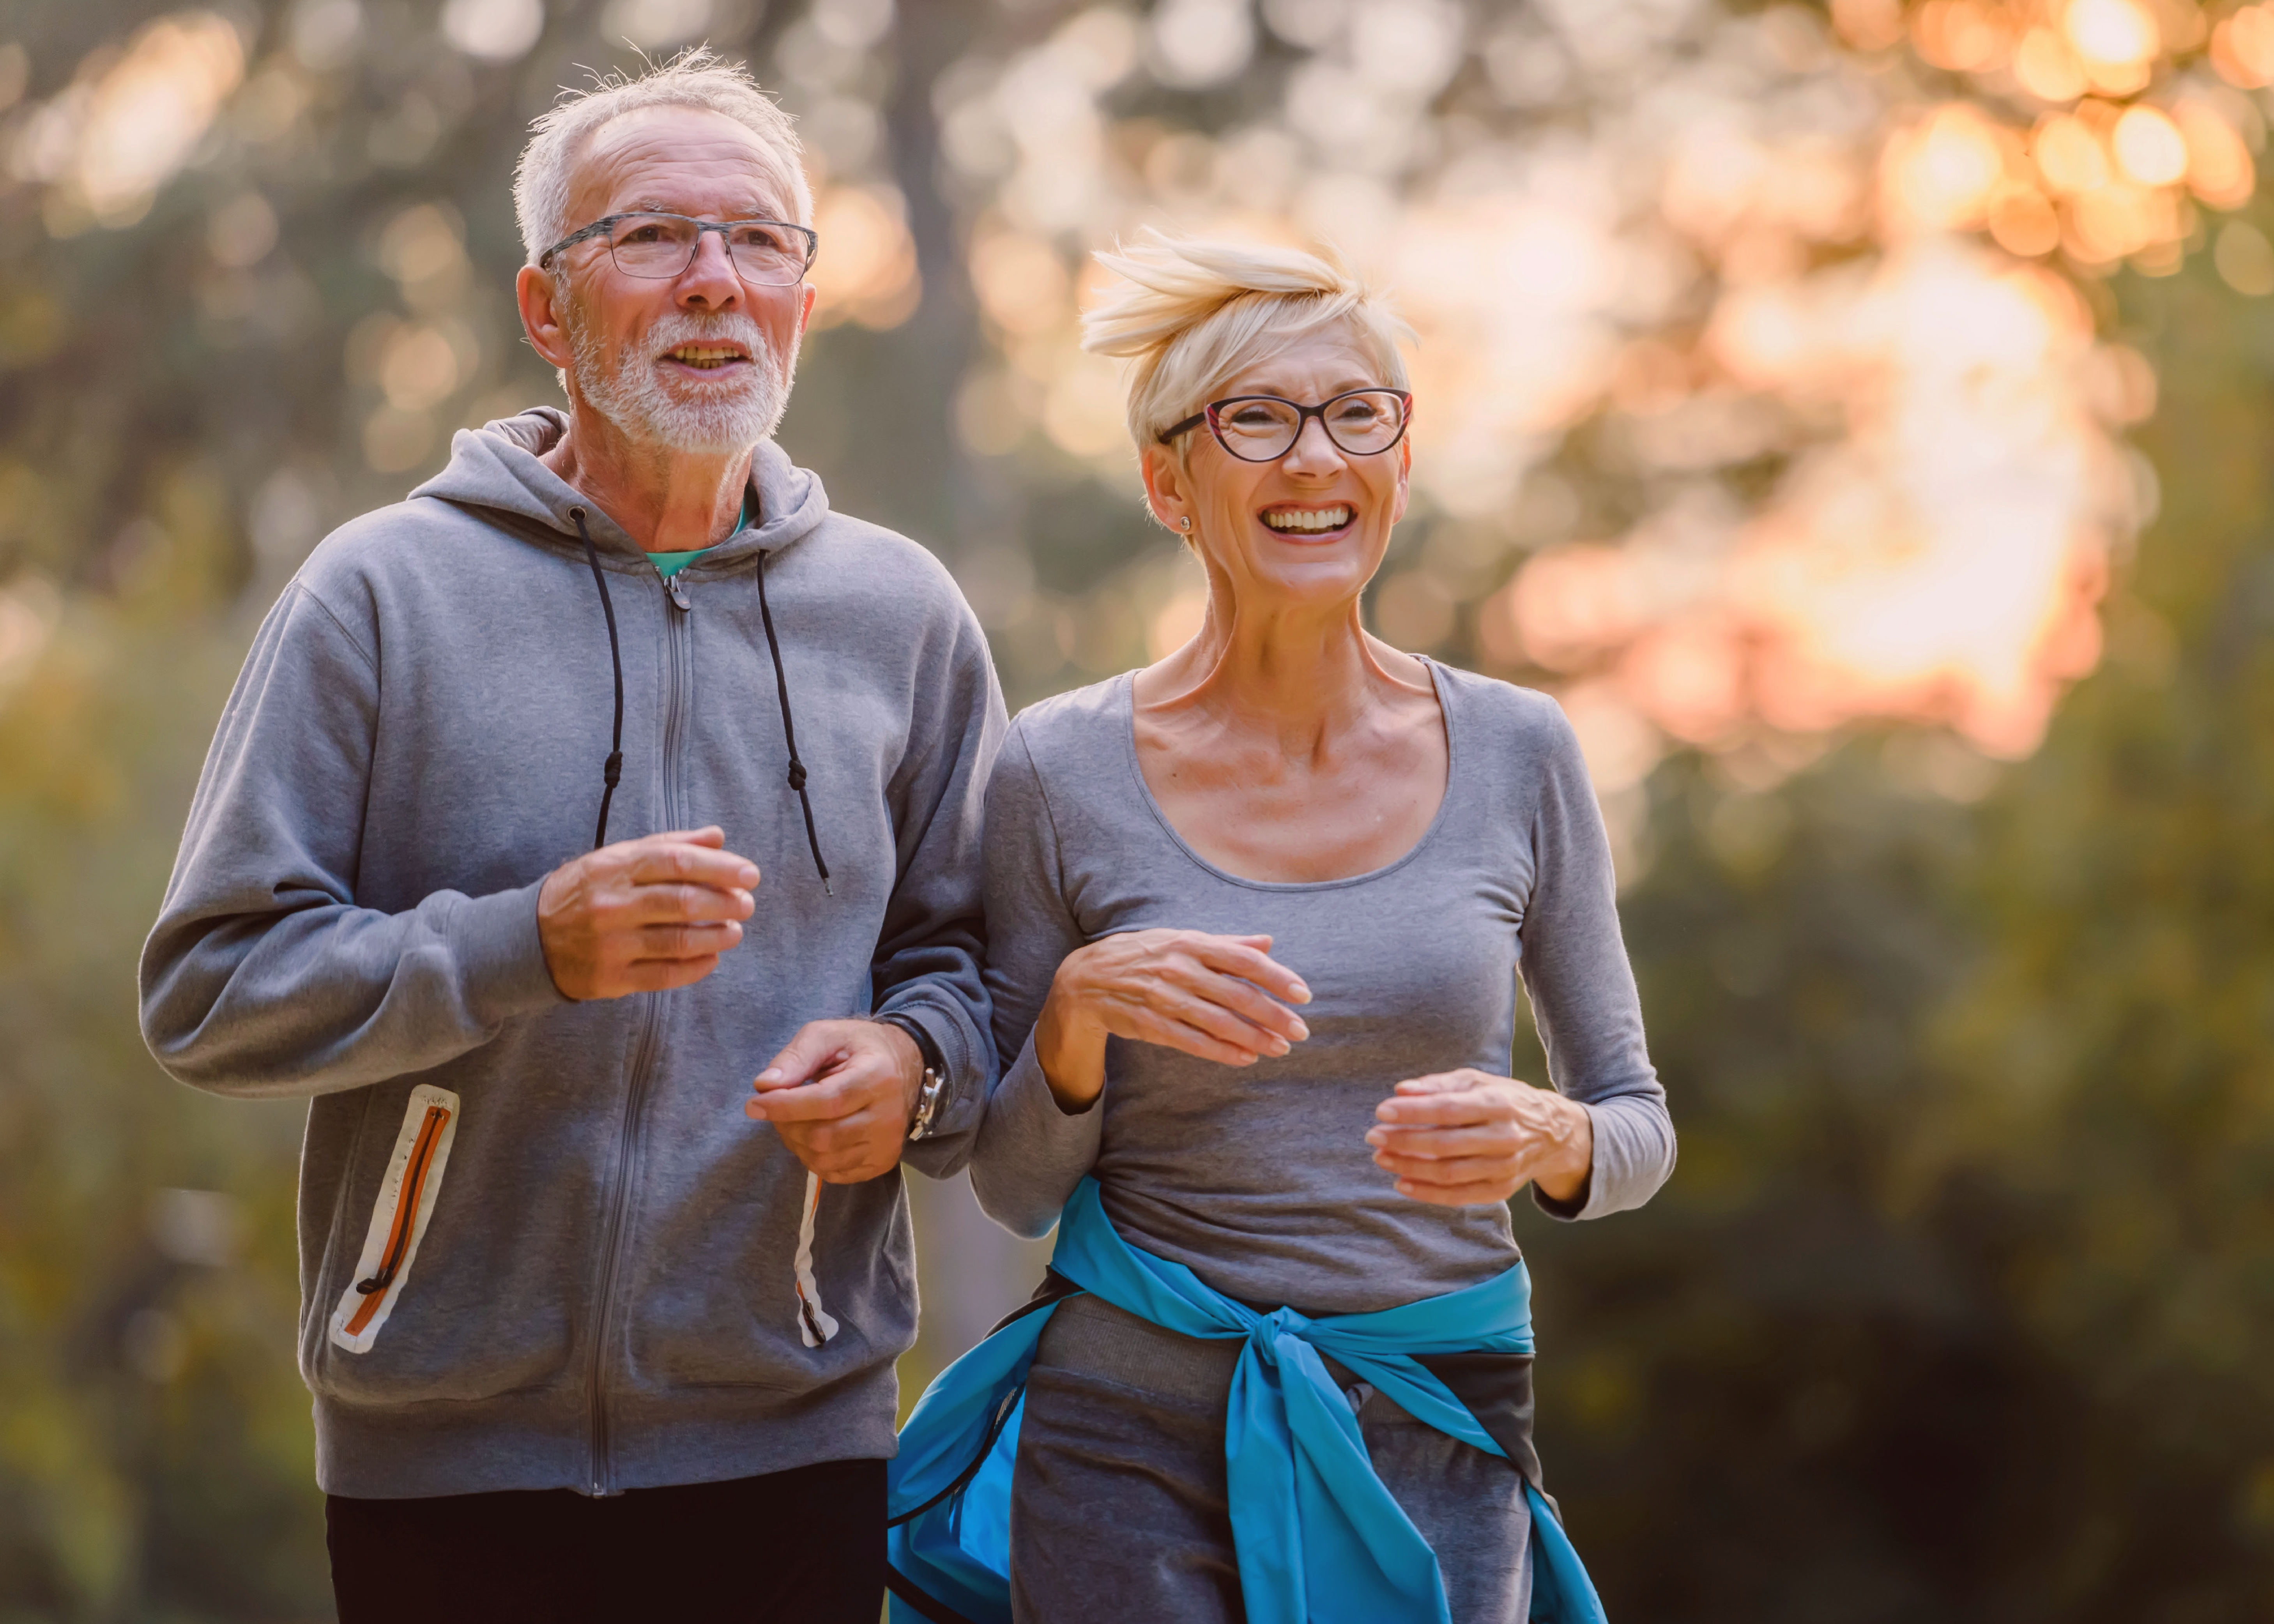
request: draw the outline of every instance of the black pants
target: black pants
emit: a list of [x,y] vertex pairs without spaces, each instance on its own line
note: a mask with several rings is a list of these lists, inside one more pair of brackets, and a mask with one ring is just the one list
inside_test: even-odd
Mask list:
[[834,1462],[734,1481],[639,1490],[600,1500],[562,1490],[386,1500],[330,1497],[327,1503],[328,1538],[339,1624],[485,1624],[733,1620],[758,1624],[877,1624],[884,1589],[885,1465],[880,1459]]

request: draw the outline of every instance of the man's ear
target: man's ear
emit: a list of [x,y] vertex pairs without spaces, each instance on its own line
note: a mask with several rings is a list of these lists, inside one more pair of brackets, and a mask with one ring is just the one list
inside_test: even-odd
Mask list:
[[573,357],[565,328],[566,312],[559,307],[557,282],[548,271],[525,264],[517,274],[516,288],[517,307],[530,343],[538,355],[555,368],[565,372],[572,367]]
[[801,341],[807,330],[817,296],[817,287],[808,282],[803,290],[799,320],[799,335]]

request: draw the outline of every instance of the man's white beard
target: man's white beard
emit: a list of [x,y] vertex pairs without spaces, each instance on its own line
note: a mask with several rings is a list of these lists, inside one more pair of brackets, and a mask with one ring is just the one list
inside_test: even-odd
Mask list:
[[[681,312],[660,319],[636,341],[637,350],[609,361],[573,303],[568,325],[576,381],[584,398],[630,440],[674,451],[728,453],[745,451],[772,434],[787,407],[796,357],[779,359],[752,318],[734,312],[704,316]],[[721,368],[726,375],[714,383],[696,374],[665,380],[659,357],[686,343],[739,342],[751,357],[748,367]]]

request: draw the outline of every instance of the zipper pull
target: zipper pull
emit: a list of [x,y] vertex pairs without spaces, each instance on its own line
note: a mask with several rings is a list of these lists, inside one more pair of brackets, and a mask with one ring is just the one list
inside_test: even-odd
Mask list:
[[668,594],[672,602],[681,613],[691,613],[691,600],[683,585],[677,578],[674,577],[666,583]]

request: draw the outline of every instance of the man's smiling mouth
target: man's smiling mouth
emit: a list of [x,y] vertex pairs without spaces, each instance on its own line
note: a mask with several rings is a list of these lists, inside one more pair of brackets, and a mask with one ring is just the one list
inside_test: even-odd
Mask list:
[[738,346],[714,344],[688,343],[666,351],[662,358],[699,370],[716,370],[731,365],[747,362],[749,357]]

